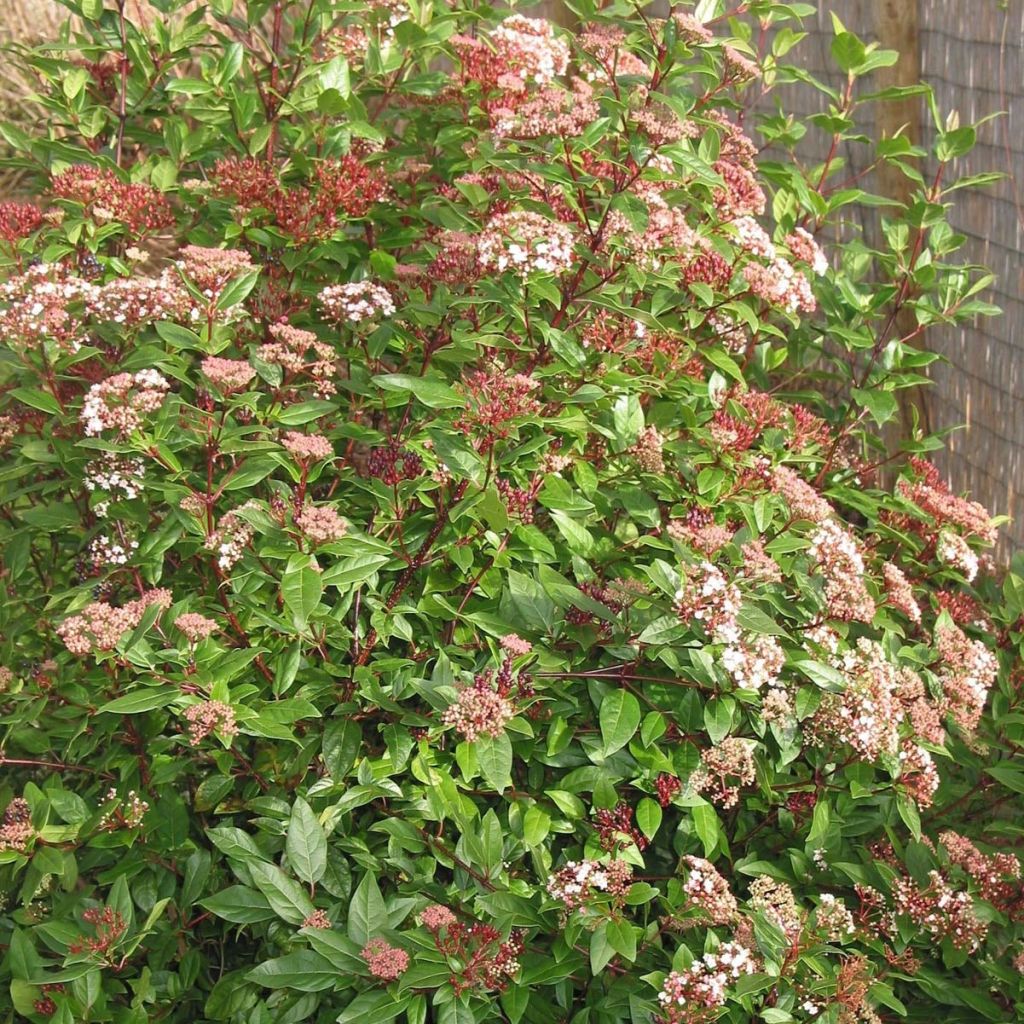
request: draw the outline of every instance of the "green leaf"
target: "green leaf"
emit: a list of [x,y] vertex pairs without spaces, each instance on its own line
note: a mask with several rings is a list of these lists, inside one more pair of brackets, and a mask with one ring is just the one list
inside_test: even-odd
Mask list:
[[388,922],[384,900],[373,872],[367,872],[363,877],[353,895],[348,909],[347,932],[349,938],[362,946],[372,937],[388,926]]
[[301,632],[306,628],[309,619],[319,604],[323,591],[323,582],[321,573],[314,569],[311,557],[302,553],[290,556],[281,583],[281,593],[286,608],[290,611],[295,628]]
[[627,690],[619,689],[609,692],[603,699],[600,706],[599,722],[602,739],[602,753],[607,757],[627,744],[632,738],[640,724],[641,712],[637,698]]
[[663,817],[663,811],[659,803],[646,797],[641,799],[637,806],[636,815],[637,824],[642,832],[648,839],[652,839],[658,831]]
[[357,996],[337,1018],[336,1024],[385,1024],[399,1016],[411,1002],[411,996],[397,997],[386,991],[367,991]]
[[229,281],[218,296],[216,303],[216,308],[221,311],[228,310],[244,301],[255,287],[259,276],[259,267]]
[[251,862],[246,864],[255,885],[266,898],[277,915],[292,925],[300,925],[307,916],[313,912],[313,904],[301,886],[275,865],[262,862]]
[[837,34],[832,43],[831,50],[833,58],[843,72],[849,72],[858,67],[864,60],[866,52],[865,44],[851,32],[842,32]]
[[513,760],[513,752],[511,742],[507,734],[503,732],[497,736],[481,735],[474,743],[478,767],[483,777],[494,790],[500,794],[512,785],[511,772]]
[[175,690],[169,687],[156,688],[139,690],[115,699],[104,704],[97,709],[97,713],[134,714],[142,713],[164,707],[176,700],[179,695]]
[[881,426],[895,417],[898,410],[898,404],[894,393],[876,387],[868,389],[851,388],[851,395],[858,404],[867,410],[877,424]]
[[609,919],[606,931],[607,941],[613,949],[627,960],[631,962],[635,960],[637,952],[637,936],[635,927],[626,919]]
[[50,393],[37,389],[20,387],[12,389],[9,393],[11,397],[40,411],[53,415],[61,415],[60,403]]
[[274,989],[289,989],[302,992],[321,992],[333,987],[342,979],[337,969],[316,951],[306,949],[298,951],[260,964],[246,975],[246,979],[264,987]]
[[300,797],[294,803],[287,833],[286,848],[289,864],[301,880],[313,885],[322,878],[326,870],[327,862],[327,839],[323,828],[307,802]]
[[705,857],[711,857],[718,844],[721,831],[719,820],[715,808],[706,802],[690,809],[696,833],[703,845]]
[[240,924],[253,924],[274,919],[277,915],[264,895],[254,889],[239,884],[223,890],[213,896],[201,901],[200,906],[225,920]]
[[634,444],[644,426],[644,414],[637,395],[621,395],[616,401],[613,408],[613,427],[618,450],[623,450]]
[[551,822],[550,816],[541,808],[535,805],[527,809],[523,819],[523,826],[524,840],[528,846],[535,847],[540,845],[549,833]]
[[434,378],[397,374],[387,374],[373,377],[373,383],[386,390],[411,392],[422,404],[430,408],[461,408],[466,404],[463,396],[444,382]]
[[592,933],[589,947],[591,972],[596,975],[601,973],[615,955],[615,950],[608,938],[607,931],[609,922],[605,918]]

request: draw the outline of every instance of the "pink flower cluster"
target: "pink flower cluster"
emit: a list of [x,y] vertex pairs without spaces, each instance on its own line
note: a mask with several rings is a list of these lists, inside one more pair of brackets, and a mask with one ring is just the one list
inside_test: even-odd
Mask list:
[[215,732],[229,742],[237,733],[235,713],[231,706],[217,700],[211,700],[198,704],[191,705],[185,709],[184,715],[188,723],[189,742],[193,746],[197,746],[205,738]]
[[972,951],[977,949],[987,933],[988,925],[977,916],[972,900],[967,892],[957,889],[938,871],[934,870],[928,873],[929,883],[922,888],[911,878],[898,878],[893,882],[892,893],[896,914],[908,917],[931,938],[937,946],[947,937],[958,950]]
[[93,506],[93,510],[98,517],[105,518],[109,510],[110,501],[119,499],[130,500],[136,498],[142,493],[145,473],[145,465],[141,459],[105,452],[87,464],[83,477],[83,482],[87,490],[91,492],[98,490],[105,491],[108,497]]
[[383,938],[378,937],[369,940],[363,948],[360,954],[367,965],[372,976],[382,981],[389,982],[397,980],[409,967],[409,956],[407,952],[391,945]]
[[210,636],[219,628],[216,621],[205,617],[197,613],[185,613],[174,619],[174,626],[184,634],[191,643],[195,643]]
[[232,278],[252,270],[253,266],[250,255],[242,250],[211,248],[189,245],[180,250],[178,266],[203,294],[208,300],[215,301]]
[[295,459],[300,462],[323,460],[333,457],[333,448],[330,441],[322,435],[316,434],[307,435],[294,431],[288,431],[284,437],[281,443]]
[[335,352],[331,346],[319,340],[315,334],[286,324],[274,324],[268,329],[273,340],[262,344],[257,351],[257,358],[266,363],[280,366],[294,376],[306,372],[313,380],[315,393],[321,397],[329,397],[336,392],[336,387],[331,379],[335,372]]
[[246,387],[256,374],[249,362],[210,356],[202,360],[201,368],[203,373],[209,381],[225,393],[239,391]]
[[757,972],[757,964],[748,947],[734,942],[725,942],[713,953],[705,953],[682,972],[673,971],[668,975],[657,998],[666,1024],[703,1024],[716,1018],[727,997],[729,986],[742,976]]
[[81,317],[70,308],[92,293],[92,286],[79,278],[71,276],[64,267],[41,264],[27,270],[24,274],[14,276],[0,286],[0,298],[8,303],[7,307],[0,315],[0,327],[8,344],[30,348],[51,340],[64,351],[76,351],[80,345],[78,334],[82,325]]
[[[555,85],[542,89],[525,101],[515,103],[512,107],[496,106],[491,109],[492,131],[496,136],[519,139],[531,139],[552,135],[568,138],[578,137],[599,117],[599,107],[595,100],[593,87],[583,79],[575,78],[570,83],[570,91]],[[451,255],[455,256],[455,247],[451,247]]]
[[882,567],[887,603],[901,612],[913,623],[919,624],[921,620],[921,609],[914,596],[912,586],[903,572],[894,562],[885,562]]
[[722,663],[732,677],[737,686],[747,689],[760,690],[777,682],[786,659],[785,653],[774,636],[763,634],[746,634],[741,641],[727,646],[723,651],[721,657]]
[[562,902],[567,911],[576,910],[605,895],[620,899],[628,892],[632,878],[632,868],[624,861],[615,860],[608,863],[590,860],[568,862],[548,879],[546,888],[549,895]]
[[738,586],[728,581],[722,571],[709,562],[704,562],[685,574],[675,598],[675,609],[684,622],[697,621],[715,642],[736,643],[741,635],[737,620],[741,605],[741,594]]
[[699,767],[690,775],[689,785],[695,792],[704,794],[708,799],[724,808],[736,806],[741,788],[755,782],[756,772],[752,741],[737,737],[728,737],[702,753]]
[[962,536],[949,530],[941,530],[936,545],[936,556],[940,562],[960,570],[969,582],[973,582],[977,576],[979,568],[979,558]]
[[820,276],[826,273],[829,268],[829,263],[823,251],[811,234],[803,228],[798,227],[785,238],[786,244],[794,258],[810,266],[814,273]]
[[961,869],[976,886],[981,898],[1005,913],[1020,897],[1021,864],[1017,856],[1011,853],[984,854],[969,839],[952,830],[941,832],[939,838],[951,863]]
[[456,429],[479,434],[478,446],[483,450],[489,450],[497,440],[508,437],[516,421],[535,414],[540,411],[540,404],[533,395],[540,387],[540,382],[534,378],[523,374],[511,374],[502,368],[496,367],[488,371],[474,371],[468,375],[461,389],[466,396],[466,409],[455,422]]
[[504,20],[486,40],[465,36],[454,36],[451,41],[461,61],[464,77],[489,89],[499,89],[506,93],[517,94],[525,92],[529,84],[547,86],[558,76],[565,73],[571,55],[567,44],[556,37],[550,22],[514,14]]
[[935,632],[935,640],[942,663],[938,675],[945,697],[948,712],[963,732],[971,734],[976,730],[987,700],[988,693],[998,674],[998,662],[994,654],[980,641],[972,641],[956,625],[939,625]]
[[876,612],[875,602],[865,587],[865,564],[859,544],[851,532],[834,520],[830,519],[821,523],[812,535],[808,553],[816,562],[819,570],[825,579],[825,596],[829,616],[844,621],[858,621],[870,623]]
[[457,919],[454,913],[447,907],[437,904],[431,904],[422,911],[419,917],[423,926],[434,934],[455,924]]
[[147,369],[133,373],[122,373],[116,374],[92,386],[84,399],[80,417],[86,436],[98,436],[106,430],[117,430],[120,435],[129,434],[141,426],[144,414],[153,412],[160,408],[168,393],[170,385],[164,377],[155,370]]
[[810,313],[815,311],[817,304],[806,276],[781,257],[777,257],[767,266],[755,263],[748,263],[744,268],[744,276],[753,294],[771,305],[779,307],[791,313],[801,312]]
[[898,727],[903,716],[903,707],[897,696],[899,684],[895,670],[887,659],[881,646],[875,641],[863,637],[834,664],[844,677],[845,687],[841,693],[824,692],[807,734],[813,743],[831,750],[837,743],[850,746],[867,760],[874,760],[883,754],[896,755],[899,743]]
[[393,299],[386,289],[369,281],[362,281],[328,286],[321,290],[319,297],[326,318],[338,324],[349,324],[356,325],[372,319],[392,316],[396,309]]
[[214,532],[207,537],[205,544],[206,549],[218,553],[218,567],[226,570],[231,568],[239,561],[255,532],[253,525],[246,521],[240,513],[250,509],[254,509],[258,507],[254,501],[249,501],[238,508],[230,511],[221,518]]
[[481,736],[497,737],[503,733],[507,723],[515,714],[515,707],[509,699],[492,688],[485,677],[478,676],[472,685],[460,689],[455,702],[445,709],[442,718],[443,724],[454,727],[467,742],[472,742]]
[[803,920],[792,889],[788,884],[765,875],[760,875],[752,880],[749,887],[751,906],[776,924],[786,935],[794,938],[801,933]]
[[168,320],[179,320],[187,317],[191,304],[183,285],[166,271],[158,278],[135,277],[131,278],[118,278],[96,288],[90,288],[86,295],[85,311],[95,320],[101,323],[108,323],[134,330],[149,323]]
[[699,908],[713,925],[727,924],[737,919],[738,905],[735,897],[730,890],[728,883],[708,860],[687,854],[683,859],[689,873],[682,890],[686,894],[688,907]]
[[493,216],[476,241],[477,255],[480,266],[485,270],[494,270],[501,273],[511,269],[525,279],[532,273],[560,274],[570,269],[573,261],[573,233],[569,227],[530,211],[515,210]]
[[70,652],[79,655],[113,650],[123,635],[138,626],[147,608],[154,604],[163,609],[170,607],[172,600],[171,593],[165,589],[155,589],[120,607],[114,607],[103,601],[93,602],[61,623],[56,630]]
[[339,540],[345,535],[348,529],[348,523],[330,506],[314,506],[310,505],[305,507],[295,515],[294,520],[304,537],[314,544],[324,544]]
[[16,797],[10,801],[0,821],[0,851],[14,850],[20,853],[25,853],[36,832],[32,824],[30,807],[27,801],[20,797]]
[[783,498],[795,518],[807,520],[811,522],[822,522],[830,518],[834,513],[833,507],[809,484],[788,466],[778,465],[772,470],[770,483],[772,490]]

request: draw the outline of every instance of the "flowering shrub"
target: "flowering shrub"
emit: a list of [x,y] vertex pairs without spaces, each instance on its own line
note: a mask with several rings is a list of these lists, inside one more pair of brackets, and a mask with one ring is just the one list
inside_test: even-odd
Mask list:
[[[50,115],[35,135],[0,126],[35,195],[0,208],[0,438],[2,786],[0,968],[17,1019],[102,1022],[568,1022],[1007,1021],[1022,1014],[1024,891],[1018,859],[1024,578],[992,563],[998,520],[940,480],[904,395],[922,380],[929,328],[986,314],[984,273],[960,263],[946,217],[955,161],[973,142],[973,128],[940,121],[932,154],[902,136],[869,142],[855,126],[863,106],[886,100],[862,79],[896,58],[837,27],[832,51],[849,84],[806,122],[785,114],[789,88],[814,86],[784,64],[808,5],[707,0],[657,16],[643,6],[574,4],[575,34],[525,13],[461,3],[215,0],[208,5],[65,0],[76,17],[59,44],[19,55]],[[854,145],[903,171],[914,195],[906,204],[870,196],[839,155]],[[824,133],[829,159],[808,166],[794,148],[807,132]],[[852,229],[853,204],[882,208],[868,235]]]

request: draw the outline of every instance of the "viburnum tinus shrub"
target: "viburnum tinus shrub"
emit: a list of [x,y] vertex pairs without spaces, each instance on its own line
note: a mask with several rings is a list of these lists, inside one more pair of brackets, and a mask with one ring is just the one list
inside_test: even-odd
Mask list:
[[[862,79],[896,59],[836,26],[833,53],[849,84],[806,121],[787,115],[792,90],[815,84],[781,63],[811,9],[803,4],[635,6],[571,4],[574,33],[522,12],[458,3],[111,3],[67,0],[75,17],[55,44],[16,55],[50,115],[34,134],[0,127],[35,195],[0,207],[2,656],[1,1019],[63,1022],[570,1022],[1009,1021],[1022,1013],[1021,745],[1022,576],[997,573],[989,554],[998,523],[979,504],[951,492],[927,459],[939,443],[917,432],[902,393],[921,382],[930,329],[992,312],[977,296],[988,278],[960,262],[945,212],[958,181],[950,164],[972,145],[973,129],[938,119],[933,153],[900,136],[870,141],[855,125],[862,108],[888,98]],[[908,201],[876,199],[839,156],[857,148],[904,173]],[[863,234],[852,212],[878,210]]]

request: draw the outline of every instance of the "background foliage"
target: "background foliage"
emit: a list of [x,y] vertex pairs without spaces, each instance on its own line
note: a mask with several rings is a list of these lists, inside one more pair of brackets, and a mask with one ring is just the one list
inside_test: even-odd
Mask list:
[[[986,315],[984,272],[960,264],[945,210],[959,188],[954,163],[973,143],[973,128],[942,120],[935,152],[857,134],[857,109],[877,101],[860,80],[894,58],[836,26],[833,56],[849,77],[827,115],[801,123],[785,115],[786,88],[816,86],[784,63],[810,7],[762,2],[679,6],[666,21],[628,4],[576,5],[577,36],[477,4],[153,2],[145,14],[97,0],[67,0],[75,20],[53,44],[15,53],[47,116],[36,132],[0,125],[17,169],[37,182],[38,204],[0,206],[5,272],[0,380],[4,806],[0,845],[8,1019],[67,1021],[572,1021],[1009,1020],[1019,1013],[1021,895],[1014,802],[1023,790],[1017,663],[1023,584],[986,559],[997,525],[979,505],[949,493],[925,460],[934,440],[881,438],[931,357],[922,346],[930,325]],[[906,207],[869,195],[837,155],[849,141],[900,167],[917,189]],[[785,154],[807,130],[832,138],[832,158],[807,168]],[[857,236],[843,218],[853,203],[880,208],[879,239]],[[753,125],[747,111],[762,90],[778,90],[779,113]]]

